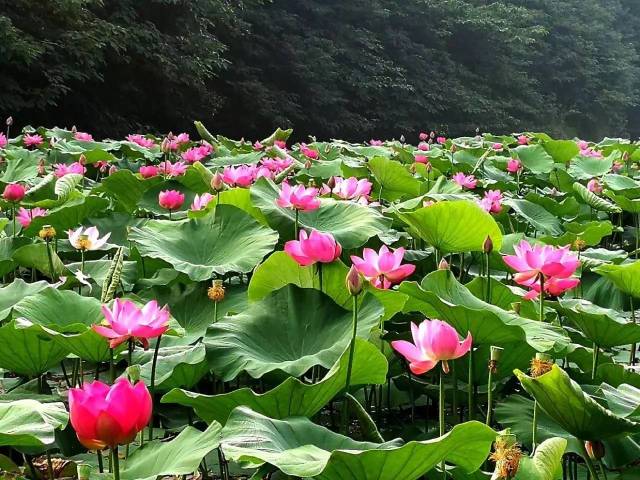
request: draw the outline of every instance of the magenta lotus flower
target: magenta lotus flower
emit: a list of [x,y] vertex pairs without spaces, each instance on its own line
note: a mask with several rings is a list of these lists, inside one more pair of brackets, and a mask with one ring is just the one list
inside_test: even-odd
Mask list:
[[42,136],[38,134],[25,134],[23,137],[23,142],[26,147],[37,147],[43,144],[44,140]]
[[16,203],[21,201],[26,195],[26,190],[24,186],[18,183],[13,183],[5,186],[2,197],[7,201]]
[[501,191],[497,190],[490,190],[485,193],[483,198],[478,203],[484,210],[490,213],[500,213],[502,210],[502,203],[503,197]]
[[602,193],[603,189],[602,185],[601,185],[597,179],[591,179],[588,183],[587,185],[587,189],[591,192],[598,194]]
[[175,177],[183,175],[186,171],[188,167],[185,163],[180,161],[173,163],[172,164],[169,160],[162,162],[158,165],[158,172],[168,177]]
[[270,158],[266,157],[261,160],[260,164],[273,172],[279,173],[290,167],[294,162],[293,158],[288,156],[283,159],[278,157],[274,158]]
[[302,143],[300,146],[300,152],[305,156],[310,159],[315,160],[319,158],[319,152],[316,150],[309,148],[306,144]]
[[383,145],[383,141],[375,139],[371,139],[369,142],[370,145],[373,146],[381,146]]
[[399,283],[415,271],[415,265],[409,264],[401,264],[406,250],[401,247],[391,252],[387,246],[383,245],[378,253],[370,248],[363,249],[363,258],[354,255],[350,257],[353,263],[361,274],[375,287],[381,289],[388,289],[393,285]]
[[392,341],[390,345],[409,362],[410,371],[418,376],[433,369],[438,362],[442,362],[442,368],[445,373],[449,372],[448,361],[457,359],[469,352],[472,346],[472,337],[469,331],[467,337],[461,342],[456,330],[445,322],[438,320],[424,320],[418,327],[411,321],[411,328],[413,343],[402,340]]
[[266,178],[273,179],[275,176],[275,172],[272,171],[268,168],[264,166],[260,166],[255,168],[255,180],[256,180],[263,177]]
[[577,141],[577,145],[580,151],[579,154],[582,156],[597,158],[601,158],[604,155],[600,152],[591,147],[588,142],[581,140]]
[[525,135],[521,135],[517,137],[517,141],[519,145],[528,145],[529,143],[529,138]]
[[158,198],[159,205],[167,210],[172,211],[179,209],[183,205],[185,198],[184,194],[176,190],[164,190],[159,193]]
[[16,218],[22,226],[23,228],[27,228],[31,223],[34,218],[47,216],[49,212],[48,210],[37,207],[30,209],[26,209],[22,207],[19,210]]
[[69,174],[75,174],[84,175],[86,172],[86,167],[78,161],[68,165],[66,164],[54,164],[54,175],[59,178],[63,177]]
[[101,247],[105,245],[110,236],[109,232],[101,238],[98,229],[94,226],[85,229],[82,226],[75,230],[69,230],[68,233],[69,241],[73,247],[81,251],[96,250],[100,249]]
[[492,145],[492,149],[495,151],[501,151],[503,150],[503,146],[502,143],[495,143]]
[[151,139],[149,139],[139,134],[129,134],[126,138],[128,141],[136,144],[142,147],[146,148],[150,148],[154,146],[155,142]]
[[211,146],[207,144],[196,147],[189,148],[189,149],[182,153],[181,158],[187,163],[194,163],[202,160],[206,157],[211,154],[213,150]]
[[427,141],[429,138],[429,134],[425,132],[420,132],[419,135],[419,140],[422,141]]
[[133,441],[137,433],[143,430],[150,421],[152,413],[152,398],[144,382],[137,382],[134,386],[125,378],[120,378],[111,387],[99,381],[84,384],[83,388],[70,388],[69,393],[69,409],[70,421],[81,444],[91,450],[101,450],[109,447],[113,449],[118,445],[128,444]]
[[102,312],[105,318],[105,325],[93,325],[93,330],[109,340],[110,348],[115,348],[119,345],[131,339],[140,342],[146,350],[149,346],[149,339],[156,338],[165,333],[168,328],[170,314],[167,305],[159,309],[157,301],[153,300],[149,302],[140,310],[131,300],[116,299],[111,309],[104,305],[102,307]]
[[318,193],[318,188],[308,188],[303,185],[296,185],[292,187],[286,182],[281,183],[281,189],[279,197],[276,201],[277,205],[283,208],[290,208],[306,212],[315,210],[320,207],[320,201],[317,197]]
[[285,150],[287,149],[286,140],[275,140],[274,143],[274,145],[281,149]]
[[141,166],[139,170],[140,175],[144,178],[151,178],[156,176],[160,173],[158,167],[154,166]]
[[86,132],[76,132],[74,135],[74,139],[80,141],[93,141],[93,136],[90,134]]
[[5,148],[8,144],[8,140],[5,134],[1,132],[0,133],[0,148]]
[[511,173],[517,173],[522,170],[523,166],[521,161],[520,160],[515,158],[512,158],[508,160],[507,165],[507,171]]
[[436,140],[438,144],[442,145],[446,143],[446,137],[442,136],[438,136]]
[[334,179],[335,185],[332,190],[333,194],[342,199],[349,200],[357,200],[362,197],[368,197],[372,188],[372,183],[365,178],[361,179],[357,179],[356,177],[351,177],[347,179],[340,177],[333,177]]
[[309,235],[302,229],[299,234],[299,240],[292,240],[285,243],[284,251],[297,262],[300,266],[306,266],[314,264],[318,262],[323,263],[331,263],[340,257],[342,250],[341,246],[330,233],[323,233],[313,229]]
[[[564,278],[554,277],[550,277],[544,281],[544,292],[548,294],[556,297],[561,295],[565,292],[579,286],[580,280],[574,277]],[[538,298],[540,293],[540,283],[536,281],[529,285],[530,291],[525,294],[523,298],[529,300]]]
[[462,172],[458,172],[452,176],[452,180],[460,186],[460,187],[470,189],[475,189],[477,185],[477,181],[473,175],[466,175]]
[[417,163],[425,164],[426,165],[430,163],[428,157],[425,155],[420,155],[418,154],[414,156],[414,161]]
[[190,140],[189,134],[187,133],[180,133],[179,135],[175,136],[174,141],[179,145],[186,143],[188,143]]
[[191,208],[192,211],[197,211],[205,209],[208,205],[214,198],[210,193],[206,192],[201,195],[196,194],[192,203]]
[[264,147],[260,141],[255,141],[253,145],[253,149],[257,151],[259,151],[263,149]]
[[418,149],[421,151],[428,151],[430,150],[430,146],[429,143],[425,142],[420,142],[418,145]]
[[230,185],[228,186],[248,187],[254,182],[256,173],[256,167],[252,165],[240,165],[236,167],[230,166],[225,167],[222,174],[222,178],[225,184]]

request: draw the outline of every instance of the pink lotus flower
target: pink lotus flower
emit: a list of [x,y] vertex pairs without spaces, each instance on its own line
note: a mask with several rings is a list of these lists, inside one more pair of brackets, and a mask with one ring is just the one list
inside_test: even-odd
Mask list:
[[272,172],[279,173],[290,167],[294,163],[294,159],[288,156],[283,159],[278,157],[274,158],[270,158],[266,157],[261,160],[261,164]]
[[264,148],[260,141],[256,141],[253,145],[253,149],[257,151],[262,150]]
[[618,173],[624,166],[624,164],[622,162],[614,161],[611,170],[614,173]]
[[110,236],[109,232],[101,238],[99,238],[99,230],[94,226],[88,228],[80,227],[74,231],[69,229],[68,233],[69,241],[73,247],[81,251],[96,250],[100,249],[101,247],[105,245]]
[[340,257],[342,250],[341,246],[330,233],[323,233],[316,230],[312,230],[310,236],[302,229],[299,234],[299,240],[292,240],[285,243],[284,251],[297,262],[300,266],[306,266],[314,264],[318,262],[323,263],[331,263]]
[[490,213],[500,213],[502,210],[502,201],[503,197],[501,191],[497,190],[490,190],[485,193],[483,198],[478,203],[484,210]]
[[205,209],[208,205],[214,198],[210,193],[206,192],[201,195],[201,196],[196,194],[192,203],[191,208],[192,211],[197,211]]
[[75,162],[69,165],[65,164],[54,164],[54,173],[56,177],[60,178],[66,175],[71,174],[77,174],[84,175],[86,172],[86,167],[79,162]]
[[188,163],[194,163],[203,159],[211,153],[212,149],[210,145],[200,145],[202,146],[194,147],[190,148],[184,152],[183,152],[181,156],[184,161]]
[[0,148],[5,148],[8,144],[8,140],[4,133],[0,132]]
[[129,300],[115,299],[111,310],[103,304],[102,309],[106,325],[93,325],[93,330],[109,340],[110,348],[115,348],[119,345],[131,339],[140,342],[146,350],[149,346],[149,339],[156,338],[165,333],[168,328],[169,318],[169,311],[167,305],[159,309],[157,301],[153,300],[149,302],[141,309],[137,307],[135,303]]
[[74,135],[74,139],[80,141],[93,141],[93,138],[91,134],[84,132],[76,132]]
[[305,156],[310,159],[315,160],[319,158],[319,152],[308,147],[306,144],[302,143],[300,146],[300,152]]
[[414,157],[414,161],[417,163],[425,164],[426,165],[430,164],[428,157],[425,155],[415,155]]
[[287,149],[286,140],[275,140],[274,143],[274,145],[283,150],[285,150]]
[[186,171],[188,167],[185,163],[180,161],[173,163],[167,160],[158,164],[158,172],[168,177],[175,177],[183,175]]
[[5,186],[3,193],[4,200],[11,202],[20,202],[24,198],[26,194],[26,190],[24,186],[18,183],[13,183]]
[[588,142],[580,140],[576,143],[580,150],[579,154],[586,157],[601,158],[604,156],[601,152],[595,150],[590,146]]
[[151,165],[153,166],[141,166],[139,170],[140,175],[144,178],[151,178],[156,176],[160,173],[158,167]]
[[430,149],[430,145],[426,142],[420,142],[418,145],[418,149],[421,151],[429,151]]
[[448,361],[457,359],[469,352],[472,346],[472,337],[470,331],[464,341],[460,342],[457,331],[447,323],[439,320],[424,320],[418,327],[411,321],[411,327],[413,343],[401,340],[391,342],[392,347],[402,355],[409,363],[410,370],[418,376],[432,370],[441,360],[443,372],[448,373],[449,369]]
[[44,140],[42,136],[38,134],[25,134],[23,137],[23,142],[26,147],[37,147],[43,144]]
[[409,264],[401,264],[406,250],[401,247],[392,252],[384,244],[378,253],[370,248],[363,249],[363,258],[354,255],[350,257],[352,262],[363,276],[369,280],[374,287],[381,289],[389,289],[391,286],[400,282],[405,278],[411,275],[415,270],[415,265]]
[[519,145],[528,145],[529,143],[529,138],[525,135],[521,135],[517,137],[517,141]]
[[292,187],[286,182],[281,183],[281,189],[279,197],[276,201],[277,205],[283,208],[290,208],[302,211],[310,211],[315,210],[320,207],[320,201],[317,197],[318,193],[318,188],[307,188],[303,185],[297,185]]
[[185,195],[177,190],[165,190],[160,192],[158,197],[159,205],[167,210],[172,211],[179,209],[183,204],[185,199]]
[[335,186],[332,190],[333,194],[342,199],[349,200],[356,200],[362,197],[368,197],[372,188],[372,183],[365,178],[359,180],[355,177],[351,177],[347,179],[340,177],[334,177]]
[[151,419],[152,411],[152,399],[146,386],[143,382],[137,382],[134,387],[127,378],[120,378],[111,387],[99,381],[84,384],[83,388],[70,388],[69,393],[69,409],[70,421],[81,444],[91,450],[100,450],[109,447],[113,449],[118,445],[123,445],[132,442],[138,433],[144,429]]
[[442,145],[446,143],[446,137],[442,136],[438,136],[436,140],[438,144]]
[[272,179],[275,177],[275,172],[271,171],[271,170],[264,166],[260,166],[255,168],[255,174],[254,176],[255,180],[262,177]]
[[457,172],[452,178],[453,181],[463,188],[475,189],[477,185],[477,181],[473,175],[466,175],[462,172]]
[[369,141],[369,144],[372,146],[382,146],[384,141],[378,140],[373,139]]
[[185,144],[183,143],[188,143],[190,140],[189,134],[187,133],[181,133],[175,137],[174,140],[178,145]]
[[150,148],[154,146],[155,142],[151,139],[149,139],[139,134],[131,134],[126,137],[128,141],[136,144],[142,147],[146,148]]
[[503,149],[503,145],[500,143],[495,143],[492,145],[492,149],[495,151],[502,151]]
[[419,140],[422,141],[427,141],[429,137],[429,134],[425,132],[420,132],[419,135]]
[[602,193],[603,189],[602,185],[601,185],[597,179],[592,179],[588,182],[587,187],[587,189],[591,192],[598,194]]
[[17,218],[19,222],[23,228],[27,228],[30,224],[34,218],[48,216],[48,210],[37,207],[29,210],[21,207],[18,212]]
[[254,182],[256,173],[256,167],[252,165],[241,165],[236,167],[230,166],[225,167],[223,171],[222,178],[225,183],[230,186],[248,187]]
[[522,170],[523,166],[521,161],[520,160],[515,158],[511,158],[507,163],[507,171],[511,173],[516,173]]
[[545,291],[556,296],[568,289],[573,288],[579,284],[579,279],[571,278],[581,263],[576,255],[571,253],[568,246],[559,248],[548,245],[541,246],[537,245],[533,246],[524,240],[514,247],[516,255],[508,255],[504,257],[505,263],[518,272],[513,276],[516,283],[532,289],[524,298],[534,298],[540,291],[540,283],[541,277],[544,282]]

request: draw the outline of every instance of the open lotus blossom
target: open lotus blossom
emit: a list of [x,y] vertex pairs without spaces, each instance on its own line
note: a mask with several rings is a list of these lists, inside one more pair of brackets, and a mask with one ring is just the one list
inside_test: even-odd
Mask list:
[[202,160],[206,157],[211,154],[213,150],[210,144],[204,144],[199,146],[190,148],[184,152],[183,152],[181,156],[184,161],[188,163],[194,163]]
[[572,277],[581,263],[576,255],[569,250],[569,246],[559,248],[548,245],[533,245],[524,240],[514,247],[515,255],[508,255],[504,256],[505,263],[518,272],[514,276],[515,282],[531,289],[525,298],[534,298],[540,291],[541,279],[544,283],[545,292],[557,296],[579,284],[579,279]]
[[41,217],[48,215],[48,210],[37,207],[30,209],[26,209],[21,207],[18,212],[17,219],[23,228],[27,228],[31,223],[34,218]]
[[303,142],[300,146],[300,152],[305,156],[310,159],[315,160],[319,158],[319,152],[316,150],[312,149],[305,144]]
[[436,140],[438,144],[442,145],[446,143],[446,137],[442,136],[438,136]]
[[423,141],[418,144],[418,149],[421,151],[428,151],[430,150],[430,146],[429,143]]
[[183,175],[186,171],[188,167],[185,163],[180,161],[173,163],[167,160],[158,165],[158,172],[167,177],[175,177]]
[[90,134],[86,132],[75,132],[74,137],[75,140],[82,141],[93,141],[93,136]]
[[142,147],[147,148],[153,147],[156,143],[151,139],[149,139],[139,134],[129,134],[126,138],[128,141],[136,144]]
[[99,450],[127,444],[133,441],[137,433],[143,430],[151,418],[152,412],[152,398],[144,382],[137,382],[134,386],[125,378],[120,378],[111,387],[99,381],[87,383],[81,388],[70,388],[69,393],[69,414],[71,423],[81,444],[88,449]]
[[438,320],[425,320],[418,326],[411,322],[411,328],[413,343],[402,340],[392,341],[390,345],[409,362],[410,371],[417,375],[423,374],[433,369],[438,362],[442,362],[442,368],[445,373],[449,372],[448,361],[457,359],[469,352],[472,346],[472,337],[470,331],[461,343],[457,332],[454,328],[445,322]]
[[101,248],[105,245],[110,236],[110,232],[100,238],[98,229],[94,226],[86,228],[80,227],[75,230],[69,230],[68,233],[69,241],[74,248],[82,251],[97,250]]
[[492,149],[495,151],[501,151],[503,150],[503,146],[502,143],[495,143],[492,145]]
[[497,190],[490,190],[484,193],[484,197],[477,202],[484,210],[490,213],[500,213],[502,210],[502,203],[503,197],[501,191]]
[[523,166],[522,167],[522,163],[519,159],[513,158],[512,158],[508,160],[507,165],[507,171],[511,173],[517,173],[522,170]]
[[25,134],[23,137],[23,142],[26,147],[37,147],[43,144],[44,140],[42,136],[38,134]]
[[422,141],[427,141],[429,138],[429,134],[425,132],[420,132],[419,135],[419,140]]
[[5,148],[8,144],[8,140],[5,134],[1,132],[0,133],[0,148]]
[[274,145],[281,149],[285,150],[287,149],[286,140],[275,140],[274,143]]
[[309,211],[316,210],[320,205],[320,199],[317,197],[319,189],[310,187],[308,188],[303,185],[296,185],[292,187],[286,182],[281,183],[281,189],[279,197],[276,201],[277,205],[283,208],[291,208],[300,211]]
[[460,187],[470,189],[475,189],[477,185],[477,181],[473,175],[466,175],[462,172],[458,172],[452,176],[452,180],[460,186]]
[[341,177],[333,177],[335,184],[331,192],[342,199],[349,200],[356,200],[362,197],[368,197],[372,188],[372,183],[365,178],[359,179],[355,177],[352,177],[345,179]]
[[366,247],[363,251],[363,258],[353,255],[351,260],[360,273],[375,287],[381,289],[388,289],[393,285],[399,283],[415,271],[415,265],[411,264],[401,264],[406,250],[401,247],[392,252],[384,244],[378,252]]
[[314,264],[318,262],[323,263],[331,263],[340,257],[342,250],[341,246],[330,233],[323,233],[313,229],[309,235],[303,229],[299,233],[299,240],[292,240],[285,243],[284,251],[296,261],[300,266],[306,266]]
[[253,149],[257,151],[259,151],[263,149],[264,147],[260,141],[255,141],[253,145]]
[[188,133],[183,132],[174,137],[174,141],[179,145],[190,142],[190,137]]
[[222,174],[222,181],[229,186],[248,187],[253,183],[256,177],[256,167],[252,165],[240,165],[236,167],[232,166],[225,167]]
[[261,159],[261,165],[267,168],[272,172],[279,173],[290,167],[294,162],[293,158],[288,156],[285,158],[278,158],[280,157],[273,158],[265,157]]
[[369,142],[370,145],[373,146],[381,146],[383,145],[383,141],[375,139],[371,139]]
[[159,193],[158,198],[159,205],[167,210],[172,211],[179,209],[183,205],[185,198],[184,194],[176,190],[164,190]]
[[144,178],[151,178],[157,176],[159,173],[159,168],[156,166],[150,165],[152,166],[141,166],[139,170],[140,175]]
[[590,146],[588,142],[581,140],[577,141],[577,145],[580,151],[579,154],[582,156],[597,158],[603,157],[603,154],[601,152],[597,151],[592,147]]
[[157,301],[153,300],[140,308],[130,300],[116,299],[111,309],[104,305],[102,307],[102,312],[105,318],[105,325],[93,325],[93,330],[109,340],[110,348],[115,348],[126,341],[133,340],[139,342],[146,350],[149,346],[149,339],[157,338],[165,333],[168,327],[170,313],[167,306],[159,308]]
[[21,201],[26,195],[26,191],[25,187],[21,184],[17,183],[13,183],[5,186],[2,197],[7,201],[16,203]]
[[529,138],[525,135],[521,135],[517,137],[517,141],[519,145],[528,145],[529,143]]
[[591,192],[598,194],[602,193],[603,189],[602,185],[600,183],[597,179],[591,179],[587,184],[587,189]]
[[54,164],[54,175],[59,178],[63,177],[69,174],[77,174],[84,175],[86,172],[86,167],[78,161],[68,165],[66,164]]
[[209,203],[214,199],[213,195],[207,192],[206,192],[201,195],[196,194],[192,203],[191,208],[192,211],[198,211],[206,208]]

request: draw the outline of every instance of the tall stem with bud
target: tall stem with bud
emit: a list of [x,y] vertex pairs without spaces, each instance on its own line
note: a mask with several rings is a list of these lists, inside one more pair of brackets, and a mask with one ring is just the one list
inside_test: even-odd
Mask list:
[[[363,286],[363,280],[356,268],[352,266],[349,271],[346,278],[346,285],[348,290],[352,297],[352,334],[349,351],[345,391],[345,395],[349,392],[350,385],[357,332],[358,308],[358,295],[362,292]],[[343,405],[342,418],[342,431],[346,434],[348,431],[348,400],[345,396],[345,400]]]

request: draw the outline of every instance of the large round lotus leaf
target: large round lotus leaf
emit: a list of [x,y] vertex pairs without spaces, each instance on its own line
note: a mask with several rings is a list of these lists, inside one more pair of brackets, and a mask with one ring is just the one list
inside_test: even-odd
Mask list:
[[34,295],[51,286],[47,281],[42,281],[31,283],[27,283],[23,280],[18,278],[11,283],[3,287],[0,287],[0,320],[4,320],[11,312],[12,308],[21,300],[31,295]]
[[273,249],[278,239],[277,233],[261,225],[253,218],[241,210],[228,205],[220,205],[214,214],[197,220],[171,221],[163,220],[151,221],[141,228],[133,228],[129,238],[136,243],[141,255],[161,259],[173,265],[175,269],[186,274],[194,281],[203,281],[211,279],[216,274],[224,274],[228,272],[249,272]]
[[55,429],[65,429],[68,419],[68,414],[64,404],[60,402],[48,403],[41,403],[32,399],[23,399],[10,402],[0,402],[0,446],[23,447],[39,447],[52,444],[55,440]]
[[[352,313],[336,304],[332,299],[316,290],[288,286],[249,306],[246,311],[213,325],[208,332],[205,341],[212,351],[210,361],[213,369],[227,381],[236,377],[241,371],[245,371],[256,379],[269,372],[280,370],[294,376],[300,376],[315,364],[330,368],[340,356],[351,338],[352,326]],[[358,321],[358,335],[367,338],[372,328],[376,325],[383,313],[382,305],[372,296],[366,295],[359,310]]]
[[[162,403],[175,403],[194,408],[199,417],[209,423],[215,421],[225,424],[232,410],[239,406],[246,406],[261,414],[278,419],[294,416],[311,417],[317,413],[333,398],[345,388],[348,359],[348,347],[322,380],[314,384],[305,383],[294,377],[289,377],[274,389],[262,394],[257,394],[249,388],[242,388],[229,393],[214,395],[207,395],[176,389],[169,392],[161,399]],[[383,384],[386,380],[388,364],[385,357],[378,348],[363,339],[357,338],[352,369],[351,386],[378,384]]]
[[555,364],[551,371],[536,378],[529,377],[520,370],[513,371],[526,391],[537,400],[539,406],[544,411],[559,425],[578,439],[585,441],[603,440],[640,432],[640,424],[616,415],[602,406],[583,391],[579,384],[572,380],[567,373]]
[[[331,199],[323,199],[320,208],[310,212],[299,212],[299,224],[301,228],[314,229],[332,234],[344,249],[353,249],[361,246],[370,238],[386,231],[391,223],[391,219],[384,216],[375,209],[348,201],[338,201]],[[252,199],[256,207],[260,208],[273,228],[277,229],[284,238],[293,238],[294,232],[295,214],[294,210],[279,207],[276,203],[279,193],[279,187],[269,180],[262,178],[251,189]]]
[[518,157],[522,162],[526,170],[530,171],[535,174],[544,173],[548,173],[552,171],[554,167],[554,158],[540,145],[529,145],[525,146],[520,146],[515,149]]
[[560,235],[564,232],[561,220],[541,206],[528,200],[520,199],[509,199],[503,203],[512,207],[514,211],[533,227],[538,231],[550,235]]
[[[156,369],[155,384],[157,391],[167,391],[174,388],[189,388],[196,384],[209,371],[206,359],[205,347],[201,342],[193,346],[181,346],[163,347],[159,349]],[[154,353],[151,349],[143,352],[137,351],[133,358],[133,362],[141,365],[141,377],[147,386],[151,382],[152,360]]]
[[502,243],[502,234],[498,225],[491,215],[486,212],[473,202],[464,200],[438,202],[430,206],[421,208],[412,212],[398,213],[399,218],[408,225],[423,239],[442,253],[453,253],[475,251],[483,251],[483,245],[487,237],[491,238],[494,250],[499,251]]
[[[417,196],[424,193],[421,182],[410,173],[407,167],[399,162],[383,157],[373,157],[367,164],[375,178],[376,182],[374,187],[375,195],[381,195],[383,199],[394,201],[404,197],[409,198]],[[426,190],[426,183],[423,188]]]
[[634,297],[640,297],[640,261],[634,261],[636,262],[626,263],[621,265],[609,264],[602,265],[594,269],[595,272],[610,280],[615,286],[623,292]]
[[44,217],[37,217],[33,219],[28,228],[24,229],[24,234],[28,236],[36,236],[44,224],[54,226],[58,236],[64,236],[69,229],[76,228],[82,224],[87,218],[95,215],[104,210],[109,206],[109,200],[95,196],[81,197],[72,199],[57,208],[51,209],[48,215]]
[[623,384],[615,388],[605,383],[600,386],[600,389],[606,398],[609,409],[614,413],[622,417],[629,418],[636,421],[640,419],[640,389],[628,384]]
[[568,169],[568,173],[575,178],[579,180],[591,180],[589,179],[600,177],[610,172],[613,162],[613,157],[602,158],[594,157],[577,156],[572,160]]
[[616,346],[627,345],[640,341],[640,324],[629,322],[616,311],[597,306],[586,300],[572,299],[559,301],[558,311],[568,318],[587,338],[600,347],[607,348]]
[[318,480],[414,480],[432,469],[443,460],[455,464],[468,473],[477,470],[485,460],[496,434],[491,428],[479,422],[469,422],[458,425],[442,437],[422,442],[413,441],[403,445],[399,440],[383,443],[358,442],[318,425],[303,417],[296,417],[285,420],[270,419],[242,406],[234,410],[222,432],[221,445],[227,457],[235,462],[246,462],[256,467],[264,463],[278,467],[284,474],[305,478],[313,477]]
[[555,437],[544,441],[538,445],[534,454],[532,457],[524,456],[520,462],[517,474],[513,480],[554,480],[562,476],[562,464],[563,456],[567,446],[567,439]]

